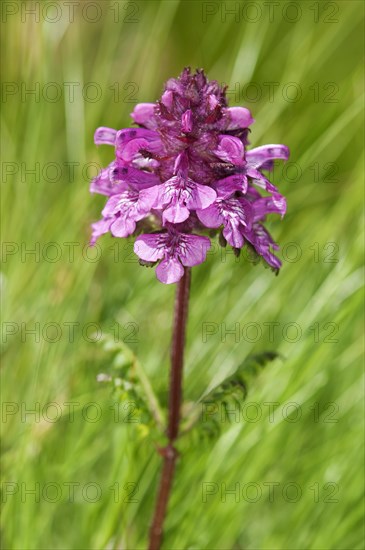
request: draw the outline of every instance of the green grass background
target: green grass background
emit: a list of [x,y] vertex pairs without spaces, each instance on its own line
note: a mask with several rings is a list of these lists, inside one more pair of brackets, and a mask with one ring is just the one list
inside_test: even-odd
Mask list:
[[[239,20],[223,12],[236,4],[213,2],[207,8],[217,13],[203,20],[204,3],[185,1],[98,2],[100,18],[91,6],[84,17],[79,3],[72,23],[61,1],[62,18],[55,23],[21,14],[21,2],[8,3],[19,7],[19,13],[7,16],[2,35],[2,80],[20,86],[2,99],[2,240],[20,249],[2,259],[3,323],[17,323],[20,331],[3,339],[2,397],[3,401],[2,546],[8,549],[144,549],[157,486],[160,460],[150,442],[140,438],[133,424],[113,421],[111,389],[96,383],[96,374],[110,371],[111,354],[81,336],[81,327],[96,322],[106,334],[119,322],[123,338],[128,334],[127,323],[138,324],[138,342],[130,344],[162,401],[166,393],[174,287],[157,283],[153,270],[140,268],[121,241],[119,259],[114,257],[116,243],[108,235],[100,241],[101,258],[96,262],[86,261],[80,251],[89,240],[89,224],[98,218],[105,199],[89,195],[87,175],[81,171],[87,162],[105,165],[113,158],[112,149],[94,147],[92,134],[97,126],[127,127],[134,104],[126,100],[153,101],[161,94],[163,82],[186,66],[204,67],[209,76],[240,90],[240,98],[230,94],[231,103],[249,106],[256,120],[251,136],[252,146],[280,142],[290,146],[292,164],[286,171],[278,164],[273,177],[288,200],[288,213],[283,221],[270,220],[269,227],[291,259],[298,253],[298,261],[285,261],[280,276],[229,255],[210,254],[206,264],[194,267],[185,370],[185,400],[192,401],[231,373],[249,354],[276,349],[284,357],[267,366],[251,386],[247,401],[257,404],[263,415],[257,422],[243,420],[223,425],[217,440],[187,440],[178,466],[166,527],[164,549],[363,549],[363,504],[362,303],[362,83],[363,3],[352,1],[294,3],[302,10],[298,20],[286,1],[279,3],[270,22],[268,3],[256,1],[247,13],[242,2]],[[202,342],[202,325],[205,321],[245,329],[246,323],[258,323],[263,335],[254,342],[228,335],[224,342],[219,332]],[[60,340],[53,343],[29,335],[23,343],[21,323],[30,328],[57,322],[63,330]],[[20,413],[23,408],[43,407],[53,401],[62,407],[62,417],[55,423]],[[64,92],[56,102],[48,100],[46,84],[78,81],[73,102]],[[85,100],[80,91],[89,81],[99,84],[102,94],[96,102]],[[98,403],[103,414],[95,423],[82,418],[85,403]],[[299,84],[303,96],[297,101],[284,100],[282,92],[290,81]],[[302,495],[297,502],[289,502],[283,487],[292,482],[301,487]],[[89,483],[97,484],[103,495],[93,504],[93,487],[85,498],[81,491]],[[285,417],[285,404],[296,402],[302,418]],[[283,326],[296,322],[302,331],[296,344],[294,331],[283,337]],[[41,494],[50,482],[61,486],[62,496],[49,503],[56,493]],[[39,81],[40,97],[21,95],[22,86],[33,87]],[[46,249],[49,242],[58,243],[63,257],[51,263],[55,249]],[[255,91],[243,86],[254,81],[262,92],[262,98],[251,102]],[[58,164],[62,172],[55,182],[55,171],[41,172],[49,162]],[[39,244],[40,257],[22,256],[21,251]],[[211,483],[219,492],[203,499],[203,483]],[[66,323],[77,323],[74,342],[69,341]],[[68,501],[68,483],[78,483],[73,503]],[[71,262],[65,243],[80,243]],[[254,488],[245,493],[247,483],[257,484],[262,492],[256,503]],[[240,489],[238,501],[230,493],[223,499],[224,487]],[[78,403],[73,420],[68,416],[66,402]],[[274,421],[270,421],[267,402],[277,402]],[[139,483],[133,502],[125,502],[133,486],[126,483]],[[40,177],[23,173],[39,162]],[[268,322],[280,323],[270,343]],[[272,101],[269,96],[267,82],[278,82]],[[115,102],[110,85],[120,87],[120,99]],[[39,484],[40,498],[24,493]],[[18,493],[9,495],[9,482],[18,483]],[[77,163],[73,178],[64,163]],[[276,483],[274,498],[270,499],[268,483]],[[335,342],[323,342],[336,327]],[[109,487],[119,483],[118,499]],[[50,7],[46,19],[57,16]]]

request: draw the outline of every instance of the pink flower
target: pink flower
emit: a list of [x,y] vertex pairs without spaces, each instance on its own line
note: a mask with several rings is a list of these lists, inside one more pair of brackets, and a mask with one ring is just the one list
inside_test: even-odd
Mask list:
[[190,234],[181,233],[169,227],[168,232],[152,234],[145,234],[137,237],[134,246],[135,253],[143,260],[149,262],[159,262],[156,271],[157,278],[162,282],[166,284],[175,283],[182,277],[184,272],[183,267],[192,267],[205,261],[207,252],[211,245],[209,238]]

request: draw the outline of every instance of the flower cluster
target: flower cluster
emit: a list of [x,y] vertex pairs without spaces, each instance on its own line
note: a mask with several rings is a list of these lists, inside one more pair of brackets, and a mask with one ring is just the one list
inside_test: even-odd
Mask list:
[[[131,115],[136,127],[118,130],[102,127],[95,131],[95,143],[113,145],[116,159],[92,181],[90,190],[107,196],[108,200],[102,212],[102,219],[93,224],[92,245],[101,234],[109,232],[115,237],[126,237],[136,235],[134,250],[145,266],[157,264],[156,275],[164,283],[175,283],[182,277],[184,266],[194,266],[204,261],[211,242],[204,234],[213,235],[215,230],[220,232],[220,244],[228,244],[238,251],[247,243],[276,271],[280,268],[281,262],[272,252],[278,247],[262,224],[267,214],[277,213],[283,216],[286,209],[286,201],[275,186],[263,175],[262,170],[271,170],[275,159],[288,159],[289,151],[285,145],[267,145],[247,150],[249,127],[254,121],[249,110],[242,107],[228,107],[225,91],[216,81],[208,81],[202,70],[191,73],[190,69],[184,69],[180,76],[167,82],[161,99],[155,103],[138,104]],[[264,190],[267,194],[262,197],[257,188]]]

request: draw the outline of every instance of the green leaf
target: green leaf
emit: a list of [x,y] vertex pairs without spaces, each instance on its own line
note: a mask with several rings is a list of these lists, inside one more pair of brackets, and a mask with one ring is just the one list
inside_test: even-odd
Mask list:
[[[200,437],[206,437],[211,438],[219,436],[222,424],[226,424],[230,423],[230,417],[229,410],[235,407],[240,407],[245,400],[247,396],[249,388],[265,366],[281,356],[275,351],[266,351],[261,353],[249,356],[245,360],[237,369],[233,374],[224,380],[207,394],[197,403],[184,407],[190,412],[188,412],[183,423],[182,434],[184,434],[195,428]],[[209,408],[209,414],[206,413]]]
[[112,336],[108,334],[103,334],[100,342],[104,350],[113,356],[109,372],[100,374],[97,379],[103,383],[110,383],[112,387],[115,400],[121,403],[133,403],[134,409],[134,414],[139,435],[142,437],[155,434],[157,439],[160,437],[160,432],[164,430],[164,421],[160,406],[147,377],[136,357],[133,351],[123,342],[115,342]]

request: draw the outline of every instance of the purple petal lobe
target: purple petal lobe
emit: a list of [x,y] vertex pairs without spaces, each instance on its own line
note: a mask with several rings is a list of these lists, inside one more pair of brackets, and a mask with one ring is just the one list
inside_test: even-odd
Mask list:
[[128,129],[118,130],[116,137],[116,143],[117,150],[121,149],[122,150],[124,146],[132,140],[143,138],[150,141],[153,140],[158,139],[158,134],[154,131],[148,129],[142,128],[126,128]]
[[147,261],[154,262],[164,257],[164,248],[165,240],[161,234],[143,234],[136,238],[134,245],[134,252],[143,260]]
[[187,204],[190,209],[204,209],[210,206],[215,200],[217,196],[216,191],[212,188],[206,185],[202,185],[195,183],[195,187],[192,191],[191,196],[187,201]]
[[157,278],[164,284],[170,284],[178,282],[182,277],[184,273],[184,270],[181,264],[176,258],[171,257],[164,260],[157,266],[156,271]]
[[100,127],[95,131],[94,138],[94,143],[97,145],[102,144],[115,145],[115,143],[117,131],[114,129],[106,127]]
[[259,223],[255,223],[252,228],[252,230],[247,236],[248,239],[254,247],[259,255],[263,257],[265,261],[275,269],[279,269],[281,266],[281,261],[272,253],[271,249],[278,250],[278,246],[273,240],[271,236],[265,228]]
[[283,216],[286,211],[286,202],[285,198],[281,195],[276,194],[271,197],[263,197],[255,201],[252,206],[253,210],[253,217],[254,221],[258,221],[264,218],[267,214],[272,213],[277,213]]
[[239,229],[239,225],[234,223],[229,223],[224,227],[223,232],[223,234],[225,238],[230,245],[235,248],[242,248],[244,243],[244,239],[242,233]]
[[92,236],[90,240],[90,245],[93,246],[96,242],[99,237],[104,234],[108,232],[110,227],[111,221],[110,219],[102,219],[92,224]]
[[217,149],[214,153],[221,159],[225,161],[236,165],[240,165],[244,164],[244,148],[243,144],[241,140],[233,136],[229,136],[221,135],[219,145]]
[[137,138],[139,139],[134,139],[128,142],[125,146],[121,152],[120,157],[124,162],[130,162],[134,159],[141,149],[146,149],[150,143],[146,139],[142,138]]
[[252,168],[248,168],[247,173],[247,175],[251,177],[253,179],[253,183],[269,192],[278,194],[278,190],[277,187],[272,184],[259,170]]
[[132,219],[122,216],[118,217],[111,225],[110,230],[114,237],[121,237],[125,238],[132,234],[135,230],[136,226],[136,222]]
[[215,110],[215,109],[219,104],[217,97],[213,94],[210,94],[208,97],[208,104],[211,111]]
[[164,223],[167,221],[173,223],[180,223],[188,219],[190,212],[188,208],[177,201],[175,201],[167,208],[163,212],[163,219]]
[[141,103],[136,105],[136,106],[131,114],[131,116],[135,123],[145,126],[146,128],[153,129],[156,127],[156,123],[154,115],[155,105],[154,103]]
[[230,121],[228,128],[228,130],[232,130],[242,128],[246,128],[253,124],[254,120],[250,112],[247,108],[239,107],[232,107],[227,109],[229,115]]
[[196,213],[199,219],[206,227],[211,228],[217,228],[222,225],[224,220],[220,213],[218,207],[214,204],[203,210],[197,210]]
[[222,198],[227,198],[237,191],[241,191],[242,193],[246,193],[248,184],[247,177],[243,174],[236,174],[222,179],[215,182],[215,188],[219,197]]
[[263,167],[264,164],[275,159],[280,159],[287,160],[289,157],[289,148],[283,145],[272,144],[258,147],[246,152],[246,157],[247,163],[249,167],[258,168]]
[[189,162],[187,156],[184,151],[178,155],[177,156],[174,165],[174,174],[177,174],[183,178],[187,179],[187,174],[189,167]]
[[160,198],[162,191],[162,185],[156,185],[151,187],[144,189],[139,192],[139,199],[146,209],[160,208],[159,207],[161,199]]
[[181,120],[182,127],[182,131],[185,133],[189,133],[192,131],[193,125],[192,111],[189,109],[183,113]]
[[207,252],[211,246],[210,239],[206,237],[194,235],[186,235],[186,242],[185,246],[180,246],[180,252],[179,256],[183,265],[188,267],[192,267],[199,264],[203,263],[205,261]]
[[110,196],[119,193],[127,188],[125,184],[117,184],[113,182],[110,175],[115,166],[115,163],[111,163],[107,168],[101,170],[99,174],[92,181],[90,185],[90,192],[94,193],[98,193],[103,195]]
[[156,175],[152,173],[142,171],[131,166],[125,163],[120,163],[111,170],[110,177],[113,182],[125,183],[134,188],[139,189],[151,187],[156,185],[161,182]]
[[173,104],[173,92],[169,90],[167,90],[162,94],[161,101],[166,108],[170,110]]

